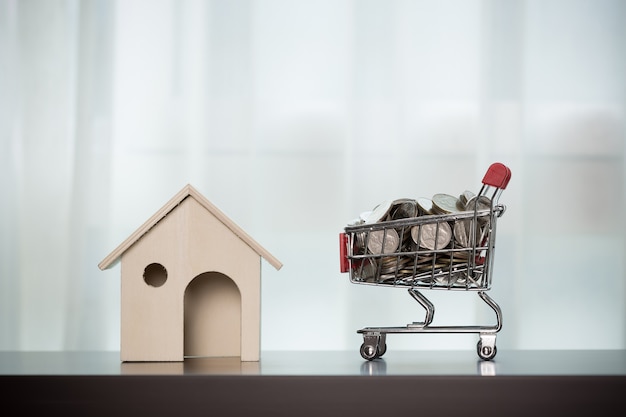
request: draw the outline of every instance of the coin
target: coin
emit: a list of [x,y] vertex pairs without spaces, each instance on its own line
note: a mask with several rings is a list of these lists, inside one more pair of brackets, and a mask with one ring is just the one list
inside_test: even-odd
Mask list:
[[370,282],[374,282],[377,270],[377,266],[375,260],[370,258],[366,258],[361,261],[359,265],[354,267],[354,274],[357,279],[363,281]]
[[445,274],[438,275],[435,279],[436,284],[440,285],[451,286],[457,283],[459,276],[456,274],[445,273]]
[[459,201],[460,201],[463,208],[465,208],[467,205],[468,201],[472,199],[475,195],[473,192],[466,190],[459,196]]
[[425,215],[432,214],[432,212],[433,204],[431,199],[421,197],[416,200],[418,207],[419,215]]
[[431,254],[429,255],[420,255],[418,258],[416,263],[419,264],[431,263],[434,258],[435,257]]
[[382,257],[380,261],[380,279],[383,281],[396,281],[412,273],[412,269],[410,269],[410,265],[411,259],[406,257],[392,256]]
[[481,224],[485,224],[489,220],[484,215],[478,218],[476,223],[473,219],[462,219],[456,220],[453,226],[454,238],[455,243],[461,248],[470,248],[478,245],[481,241],[484,233],[481,227]]
[[469,199],[465,205],[463,209],[467,211],[479,210],[477,211],[484,210],[491,210],[491,201],[487,196],[482,195],[480,196],[475,196]]
[[471,250],[467,250],[469,251],[456,251],[450,254],[449,256],[452,264],[465,264],[471,257]]
[[367,244],[369,251],[374,254],[379,254],[383,253],[388,254],[395,252],[399,245],[399,236],[395,229],[384,229],[382,230],[378,230],[370,231]]
[[437,223],[429,223],[419,226],[414,226],[411,230],[411,234],[413,241],[421,247],[433,250],[443,249],[450,243],[452,232],[450,225],[446,222],[441,222]]
[[354,219],[348,222],[347,225],[350,226],[356,226],[361,224],[364,223],[363,219],[359,217],[359,218]]
[[463,210],[459,198],[448,194],[439,193],[434,195],[432,199],[433,207],[433,211],[437,214],[448,214],[456,212]]
[[[466,211],[472,211],[491,210],[491,200],[487,197],[483,195],[479,195],[481,196],[476,196],[470,199],[466,205],[465,208]],[[486,229],[490,222],[489,220],[489,216],[479,216],[477,219],[478,223],[477,228],[479,225],[483,229],[476,235],[485,234]],[[477,241],[480,242],[480,240]]]
[[369,224],[376,223],[380,221],[384,221],[391,207],[392,201],[383,201],[375,207],[372,211],[367,214],[365,219],[365,223]]
[[353,235],[353,253],[356,255],[364,255],[365,253],[365,241],[367,236],[367,232],[355,232]]
[[399,199],[393,201],[389,214],[390,219],[393,220],[416,217],[418,213],[418,210],[416,201],[412,199]]
[[363,212],[360,214],[358,219],[359,223],[365,223],[372,213],[372,211],[365,211],[367,212]]

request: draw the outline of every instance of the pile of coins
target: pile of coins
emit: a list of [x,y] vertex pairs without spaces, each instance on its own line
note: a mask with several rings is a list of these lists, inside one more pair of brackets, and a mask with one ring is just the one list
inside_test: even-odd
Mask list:
[[[430,199],[425,198],[411,199],[405,198],[381,203],[371,211],[362,214],[349,226],[361,226],[353,234],[353,272],[357,280],[394,285],[463,286],[480,285],[483,268],[482,264],[476,262],[476,248],[484,242],[489,232],[489,215],[451,217],[446,215],[476,210],[490,210],[492,201],[483,196],[477,196],[466,190],[457,197],[446,194],[436,194]],[[420,218],[419,221],[410,221],[414,218]],[[394,222],[387,227],[385,222]],[[393,221],[410,219],[402,222]],[[378,227],[366,227],[372,225]]]

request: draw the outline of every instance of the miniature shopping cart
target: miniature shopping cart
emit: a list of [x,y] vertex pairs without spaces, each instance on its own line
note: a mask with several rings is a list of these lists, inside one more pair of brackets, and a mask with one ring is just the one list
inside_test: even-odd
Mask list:
[[[499,197],[508,184],[511,174],[509,168],[500,163],[494,163],[489,168],[482,181],[482,186],[478,194],[467,196],[463,205],[433,214],[434,210],[418,211],[409,217],[395,219],[389,215],[373,221],[364,221],[348,225],[340,235],[340,272],[349,272],[351,282],[356,284],[408,288],[408,292],[426,311],[424,322],[414,322],[402,327],[367,327],[357,331],[364,338],[359,352],[364,359],[372,360],[383,356],[387,349],[386,334],[429,333],[478,333],[477,353],[482,360],[492,360],[496,354],[496,334],[502,328],[502,315],[500,307],[486,292],[491,288],[497,220],[505,212],[505,206],[498,203]],[[438,290],[476,291],[478,295],[496,314],[496,324],[491,326],[431,326],[434,315],[434,304],[421,293],[423,289]]]

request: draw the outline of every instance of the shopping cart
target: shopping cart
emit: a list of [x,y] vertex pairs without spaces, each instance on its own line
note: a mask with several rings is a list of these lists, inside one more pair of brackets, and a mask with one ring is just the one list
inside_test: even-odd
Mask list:
[[[391,206],[383,206],[384,215],[379,214],[375,221],[366,221],[346,226],[340,237],[340,269],[342,273],[349,272],[351,282],[356,284],[408,288],[408,292],[426,311],[424,322],[414,322],[402,327],[367,327],[357,331],[364,338],[359,352],[364,359],[372,360],[383,356],[387,350],[386,339],[387,334],[433,333],[478,333],[477,353],[482,360],[492,360],[496,355],[496,334],[502,329],[502,312],[497,303],[485,293],[491,288],[497,220],[505,211],[505,206],[498,203],[499,197],[509,182],[511,175],[510,169],[501,163],[494,163],[488,169],[482,181],[482,187],[477,195],[468,195],[461,207],[444,209],[444,214],[430,214],[435,210],[410,212],[408,217],[394,219],[390,214]],[[422,289],[439,290],[476,291],[478,295],[496,314],[496,324],[491,326],[431,326],[435,309],[433,303],[421,293]],[[399,201],[396,210],[400,211],[401,204],[408,201]]]

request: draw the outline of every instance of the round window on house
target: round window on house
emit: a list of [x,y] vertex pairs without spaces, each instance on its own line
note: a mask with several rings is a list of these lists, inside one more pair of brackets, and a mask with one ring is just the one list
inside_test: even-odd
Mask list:
[[154,287],[160,287],[166,282],[167,278],[167,271],[164,266],[158,263],[152,263],[147,266],[144,270],[143,278],[146,283],[147,284]]

